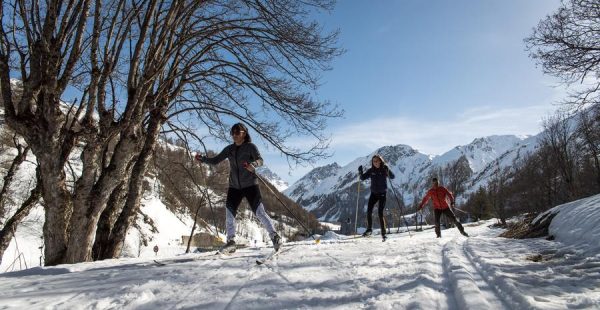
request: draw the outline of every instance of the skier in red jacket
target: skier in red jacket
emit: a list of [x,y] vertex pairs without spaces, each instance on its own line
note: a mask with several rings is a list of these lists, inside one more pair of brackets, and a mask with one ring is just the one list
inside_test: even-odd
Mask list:
[[448,205],[447,199],[450,198],[451,206],[454,207],[454,196],[449,190],[442,186],[440,186],[437,177],[432,179],[433,184],[432,188],[428,190],[427,194],[425,196],[422,200],[417,210],[421,210],[426,203],[432,198],[433,203],[435,222],[435,232],[438,238],[441,238],[440,221],[441,214],[445,214],[451,221],[455,223],[461,234],[468,237],[468,235],[459,221],[457,220],[455,215]]

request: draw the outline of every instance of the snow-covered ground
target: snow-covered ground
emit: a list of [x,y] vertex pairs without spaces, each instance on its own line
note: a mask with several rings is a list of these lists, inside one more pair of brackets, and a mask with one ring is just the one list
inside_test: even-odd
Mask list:
[[600,252],[597,241],[600,234],[600,195],[555,208],[557,215],[549,231],[557,238],[553,241],[542,239],[515,240],[496,237],[502,230],[490,228],[491,221],[465,225],[470,238],[459,235],[456,229],[444,230],[442,239],[436,239],[432,230],[391,235],[384,244],[377,234],[369,238],[352,238],[328,233],[320,243],[309,241],[285,244],[277,258],[263,266],[256,265],[254,260],[272,251],[267,248],[242,248],[231,257],[217,257],[213,253],[193,254],[159,258],[164,266],[155,263],[149,258],[133,258],[51,267],[39,267],[16,272],[0,274],[0,309],[310,309],[562,309],[571,308],[600,309]]

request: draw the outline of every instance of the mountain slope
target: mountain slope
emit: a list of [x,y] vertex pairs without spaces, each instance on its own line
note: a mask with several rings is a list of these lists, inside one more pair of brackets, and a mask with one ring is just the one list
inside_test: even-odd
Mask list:
[[[429,187],[431,175],[462,158],[466,159],[472,174],[467,184],[466,193],[476,190],[479,186],[487,184],[494,171],[494,167],[509,167],[517,160],[534,150],[538,142],[538,136],[530,137],[520,137],[508,135],[477,138],[467,145],[457,147],[439,156],[432,156],[421,153],[407,145],[385,146],[363,157],[359,157],[345,166],[341,167],[336,163],[314,169],[283,192],[324,221],[346,221],[354,218],[358,199],[359,213],[364,212],[365,206],[369,193],[369,180],[362,181],[360,193],[357,182],[358,174],[358,166],[370,167],[370,160],[374,154],[381,154],[396,177],[392,182],[401,204],[411,205],[422,196]],[[388,208],[392,209],[398,207],[393,190],[388,193]]]

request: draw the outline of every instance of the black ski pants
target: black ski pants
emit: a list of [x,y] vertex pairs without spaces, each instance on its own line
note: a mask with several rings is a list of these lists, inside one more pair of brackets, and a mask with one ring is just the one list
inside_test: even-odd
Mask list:
[[372,230],[372,214],[375,204],[378,203],[378,216],[379,216],[381,232],[382,236],[386,234],[386,225],[385,221],[384,212],[386,200],[386,193],[371,193],[370,197],[368,201],[367,218],[367,230]]
[[441,232],[440,225],[441,215],[443,214],[448,217],[449,220],[455,224],[461,233],[463,233],[464,229],[460,222],[457,220],[455,215],[451,209],[449,208],[445,208],[447,209],[434,209],[435,227],[435,232],[437,236],[437,237],[441,237]]
[[254,185],[241,189],[237,189],[230,187],[228,190],[226,201],[226,219],[227,241],[235,239],[235,232],[236,222],[235,218],[240,204],[243,198],[245,197],[250,205],[252,211],[256,216],[268,232],[272,239],[276,232],[271,219],[266,212],[258,185]]
[[238,208],[243,198],[246,198],[251,208],[252,212],[256,214],[257,209],[262,201],[261,194],[258,185],[255,185],[240,189],[229,187],[226,200],[226,207],[232,214],[235,218]]

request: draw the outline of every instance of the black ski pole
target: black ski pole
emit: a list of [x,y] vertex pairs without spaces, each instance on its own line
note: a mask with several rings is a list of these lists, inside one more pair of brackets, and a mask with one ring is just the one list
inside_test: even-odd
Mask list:
[[404,221],[406,227],[410,237],[412,237],[408,224],[403,214],[403,209],[399,199],[397,195],[394,187],[392,181],[391,183],[391,179],[388,178],[390,185],[390,186],[395,197],[399,208],[401,213],[401,216]]
[[253,174],[267,187],[281,204],[304,229],[313,239],[317,244],[321,242],[319,238],[315,238],[313,233],[310,232],[310,231],[296,216],[287,206],[278,196],[262,178],[254,171]]
[[360,195],[360,185],[361,181],[360,177],[361,177],[359,172],[358,178],[357,193],[357,201],[355,213],[355,221],[354,234],[357,235],[357,220],[358,210]]

